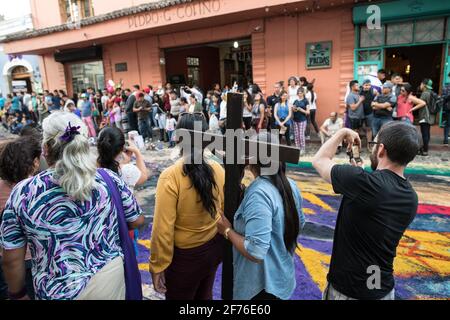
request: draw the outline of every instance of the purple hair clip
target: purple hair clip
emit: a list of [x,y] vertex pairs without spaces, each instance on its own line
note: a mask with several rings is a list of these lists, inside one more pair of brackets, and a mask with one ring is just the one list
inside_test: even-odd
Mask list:
[[60,138],[60,140],[67,143],[71,142],[75,137],[75,136],[80,134],[79,129],[81,128],[80,126],[74,127],[76,126],[71,126],[70,121],[64,133]]

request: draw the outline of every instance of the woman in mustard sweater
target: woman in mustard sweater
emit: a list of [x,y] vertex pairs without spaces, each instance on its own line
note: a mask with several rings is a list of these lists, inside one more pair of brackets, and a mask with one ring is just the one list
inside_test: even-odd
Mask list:
[[[222,245],[223,237],[218,235],[216,223],[220,218],[224,203],[224,183],[225,179],[224,170],[221,165],[215,162],[206,160],[202,157],[202,164],[192,164],[196,154],[203,155],[203,150],[192,148],[189,153],[185,152],[182,158],[162,173],[157,184],[155,210],[151,240],[150,270],[155,290],[160,293],[166,293],[166,300],[211,300],[214,281],[217,268],[222,260]],[[178,129],[194,130],[194,122],[202,121],[203,132],[207,130],[207,124],[202,114],[185,114],[179,120]]]

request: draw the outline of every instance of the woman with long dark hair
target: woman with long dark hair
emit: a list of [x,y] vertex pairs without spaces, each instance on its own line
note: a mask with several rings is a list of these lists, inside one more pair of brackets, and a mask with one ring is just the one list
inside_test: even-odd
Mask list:
[[414,111],[418,110],[426,106],[426,102],[414,96],[412,92],[412,86],[408,83],[404,83],[400,89],[400,93],[397,99],[397,117],[402,121],[406,121],[413,125],[414,119],[413,115]]
[[[248,167],[255,177],[255,179],[245,192],[244,198],[236,214],[232,225],[223,215],[217,226],[220,233],[233,244],[234,285],[233,300],[254,300],[289,299],[296,286],[294,260],[294,252],[297,247],[297,239],[301,228],[304,224],[305,220],[302,210],[302,200],[300,192],[294,181],[286,177],[284,163],[262,161]],[[257,135],[256,139],[261,142],[278,143],[277,136],[264,132]]]
[[252,120],[253,115],[252,114],[253,104],[252,97],[247,91],[243,91],[243,100],[244,98],[243,105],[243,121],[245,128],[245,130],[249,130],[251,128]]
[[256,93],[254,97],[254,100],[252,108],[252,127],[258,134],[261,129],[265,129],[267,124],[267,121],[265,111],[266,110],[265,103],[263,100],[262,95],[261,93]]
[[[223,239],[217,232],[217,224],[224,205],[224,169],[217,162],[204,160],[203,149],[189,144],[182,149],[182,158],[162,173],[157,184],[155,209],[151,241],[151,247],[150,270],[155,290],[160,293],[166,293],[166,300],[211,300],[213,287],[216,271],[222,259],[222,245]],[[203,131],[207,130],[208,126],[202,113],[180,115],[177,129],[195,130],[194,123],[200,123]]]
[[288,101],[288,92],[283,91],[280,96],[280,101],[275,106],[274,111],[275,125],[275,129],[279,129],[280,141],[283,135],[286,140],[286,144],[290,146],[291,144],[290,133],[290,129],[292,122],[293,111],[291,106]]

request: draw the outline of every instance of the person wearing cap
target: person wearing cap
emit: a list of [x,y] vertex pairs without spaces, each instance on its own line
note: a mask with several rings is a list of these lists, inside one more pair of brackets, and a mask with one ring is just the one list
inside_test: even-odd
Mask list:
[[393,85],[390,81],[383,84],[381,94],[375,97],[371,105],[373,109],[372,133],[374,138],[376,136],[383,125],[393,120],[392,116],[393,110],[396,104],[396,99],[392,92]]
[[363,105],[364,115],[363,124],[366,134],[367,139],[367,143],[373,140],[372,133],[373,110],[371,105],[375,98],[379,93],[372,85],[371,80],[368,78],[363,81],[359,95],[364,97]]
[[420,85],[420,89],[422,93],[420,99],[426,102],[426,106],[420,109],[419,110],[418,119],[421,131],[422,139],[423,144],[419,152],[419,155],[424,156],[428,156],[428,150],[429,146],[431,125],[434,123],[434,116],[431,115],[429,109],[431,105],[432,101],[432,97],[431,97],[433,86],[433,81],[430,79],[424,79]]
[[144,88],[144,99],[148,101],[151,105],[152,103],[152,98],[150,94],[150,88],[146,87],[148,88]]

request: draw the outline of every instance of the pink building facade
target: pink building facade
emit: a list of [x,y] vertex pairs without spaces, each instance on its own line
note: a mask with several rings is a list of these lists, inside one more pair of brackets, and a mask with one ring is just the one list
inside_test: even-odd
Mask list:
[[[107,80],[122,81],[125,88],[136,84],[157,86],[169,81],[177,83],[195,83],[207,90],[215,83],[232,85],[232,81],[252,81],[258,84],[266,94],[270,94],[276,81],[286,80],[291,76],[304,76],[309,80],[315,79],[315,89],[318,95],[318,121],[323,121],[331,111],[343,111],[347,83],[354,78],[360,79],[378,69],[389,67],[393,73],[400,64],[387,55],[396,48],[402,48],[404,44],[388,45],[390,22],[407,19],[404,11],[411,10],[410,19],[417,15],[417,8],[410,9],[410,0],[391,1],[403,15],[383,20],[383,44],[366,45],[379,31],[366,30],[364,18],[368,6],[377,2],[346,0],[299,1],[295,0],[177,0],[169,1],[121,0],[113,1],[101,0],[31,0],[34,31],[12,35],[3,44],[5,51],[12,54],[39,54],[44,89],[63,89],[72,94],[88,86],[103,88]],[[422,4],[422,15],[444,20],[442,39],[436,42],[440,53],[440,71],[437,77],[439,87],[448,81],[445,68],[449,54],[450,28],[447,17],[450,13],[450,6],[436,10],[430,3],[439,6],[438,1]],[[64,12],[72,1],[79,4],[77,10],[87,14],[64,21]],[[411,70],[411,63],[401,71],[407,78]],[[59,9],[62,14],[48,14]],[[370,55],[377,50],[381,53],[377,56]]]

